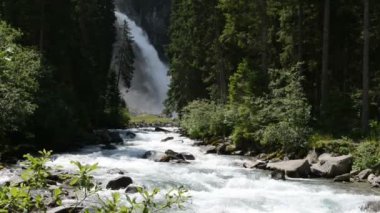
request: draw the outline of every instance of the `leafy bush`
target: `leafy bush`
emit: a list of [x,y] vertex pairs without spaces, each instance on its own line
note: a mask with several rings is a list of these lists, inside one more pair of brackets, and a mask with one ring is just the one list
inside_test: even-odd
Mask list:
[[268,94],[265,94],[258,97],[243,97],[244,102],[240,104],[239,103],[231,104],[235,109],[237,117],[235,120],[235,125],[233,133],[233,140],[238,147],[257,146],[260,144],[265,151],[275,151],[272,149],[279,149],[285,152],[296,152],[302,149],[306,149],[308,135],[311,131],[309,127],[310,113],[311,108],[306,99],[302,89],[301,82],[303,79],[300,74],[298,66],[288,69],[274,69],[269,72],[270,81]]
[[32,155],[28,154],[24,155],[24,158],[26,158],[26,161],[22,163],[26,168],[23,172],[21,176],[22,178],[28,185],[29,186],[33,188],[41,188],[46,187],[47,181],[46,181],[48,176],[50,176],[50,171],[49,173],[50,168],[46,167],[45,165],[50,159],[52,151],[49,151],[43,150],[38,153],[42,156],[38,157],[33,157]]
[[349,138],[335,139],[330,138],[332,137],[326,136],[314,135],[310,138],[309,143],[309,149],[314,149],[319,153],[334,153],[340,155],[345,155],[351,153],[355,150],[355,145],[352,140],[348,139]]
[[40,195],[32,196],[31,192],[35,189],[47,189],[51,193],[52,199],[51,205],[61,205],[62,203],[61,199],[62,191],[60,188],[50,189],[47,188],[47,179],[50,175],[51,168],[45,165],[50,159],[51,155],[51,151],[44,150],[39,152],[40,157],[34,157],[29,154],[23,156],[27,159],[21,164],[25,166],[25,170],[22,172],[21,176],[24,182],[19,185],[15,186],[4,186],[0,187],[0,212],[32,212],[30,211],[42,212],[46,211],[47,207],[44,201],[44,197]]
[[300,128],[296,126],[292,126],[292,125],[286,122],[282,122],[270,125],[266,127],[263,133],[262,144],[272,149],[268,151],[273,151],[280,150],[286,153],[297,153],[307,150],[307,144],[305,139],[308,133],[306,129],[302,127]]
[[374,141],[370,140],[372,141],[365,141],[359,144],[355,152],[354,153],[354,167],[358,169],[361,169],[372,168],[376,166],[379,166],[380,162],[380,145],[379,141]]
[[41,73],[40,55],[36,51],[20,46],[16,42],[22,35],[22,33],[9,27],[5,22],[0,21],[0,113],[0,137],[4,135],[6,132],[17,131],[20,127],[24,126],[28,118],[33,114],[37,107],[35,101],[35,97],[39,87],[38,79]]
[[79,190],[84,191],[84,197],[88,196],[88,194],[92,192],[96,192],[98,189],[94,181],[93,182],[93,178],[94,177],[89,174],[94,171],[98,168],[98,164],[88,165],[83,165],[79,162],[75,161],[70,162],[76,166],[78,170],[76,174],[72,175],[71,182],[70,180],[70,185],[75,187]]
[[229,124],[226,120],[224,107],[208,101],[194,101],[184,108],[181,119],[180,124],[183,129],[188,133],[190,137],[195,138],[201,139],[213,136],[224,136],[229,130]]
[[177,190],[172,190],[165,194],[165,199],[163,202],[159,202],[159,200],[155,197],[159,194],[160,190],[156,188],[151,192],[148,191],[141,187],[139,187],[138,192],[142,199],[141,201],[137,201],[137,198],[132,198],[126,194],[127,203],[130,205],[121,205],[121,195],[118,193],[113,193],[112,198],[105,201],[98,199],[102,206],[95,208],[97,213],[133,213],[142,212],[146,213],[157,212],[162,212],[175,206],[179,209],[183,209],[184,208],[183,204],[187,202],[190,197],[186,195],[187,190],[180,186]]
[[[85,212],[93,212],[94,209],[97,213],[138,213],[163,212],[168,209],[175,207],[182,209],[184,203],[188,202],[189,197],[185,188],[181,187],[172,190],[165,194],[165,199],[156,198],[160,190],[156,189],[150,192],[142,188],[137,188],[142,200],[137,200],[137,197],[132,198],[126,195],[127,205],[121,204],[121,198],[120,194],[116,193],[112,195],[112,199],[104,201],[100,199],[98,192],[101,189],[97,186],[91,173],[97,169],[97,164],[89,165],[84,165],[79,162],[72,162],[78,169],[76,173],[70,176],[70,184],[75,192],[85,192],[76,194],[76,202],[73,208],[74,209],[81,205],[91,196],[97,196],[99,199],[100,206],[93,207],[85,210]],[[51,194],[52,201],[49,205],[58,206],[62,205],[62,198],[63,192],[61,188],[48,188],[47,179],[50,174],[51,168],[45,165],[50,159],[51,155],[51,151],[42,151],[38,152],[42,155],[39,157],[34,157],[29,154],[25,155],[26,160],[23,164],[26,168],[22,175],[25,182],[16,186],[4,186],[0,187],[0,212],[46,212],[48,207],[43,196],[39,195],[32,195],[33,189],[41,189],[48,190]]]

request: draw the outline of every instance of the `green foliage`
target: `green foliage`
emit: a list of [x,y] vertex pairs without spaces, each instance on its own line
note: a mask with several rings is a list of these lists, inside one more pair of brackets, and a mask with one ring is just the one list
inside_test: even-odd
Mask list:
[[[91,174],[98,168],[98,164],[88,165],[83,165],[79,162],[72,162],[78,169],[77,173],[69,176],[70,184],[74,189],[85,193],[80,195],[77,194],[77,198],[74,209],[82,204],[91,196],[98,195],[100,206],[84,210],[87,212],[94,211],[98,213],[116,213],[163,212],[174,207],[179,209],[183,209],[185,203],[191,198],[187,194],[188,191],[182,187],[177,188],[170,191],[165,194],[164,199],[157,198],[160,190],[156,188],[151,193],[139,186],[138,191],[142,199],[126,196],[127,205],[122,204],[121,195],[117,193],[112,194],[112,199],[105,201],[101,199],[98,193],[100,189],[95,183]],[[29,154],[25,155],[26,161],[22,164],[26,167],[22,174],[24,182],[17,186],[9,186],[7,185],[0,187],[0,212],[45,212],[50,207],[62,205],[62,197],[64,193],[61,188],[47,188],[47,178],[50,174],[50,168],[45,165],[49,160],[51,156],[51,151],[44,150],[39,152],[42,157],[34,157]],[[48,207],[42,195],[32,195],[31,191],[41,189],[48,190],[51,194],[52,201]]]
[[71,180],[70,181],[70,186],[74,186],[80,190],[82,190],[85,192],[85,196],[94,189],[97,189],[96,185],[93,180],[93,176],[89,174],[94,171],[98,168],[98,164],[88,165],[83,165],[79,162],[75,161],[70,162],[77,167],[78,171],[79,172],[73,175]]
[[378,121],[371,121],[370,124],[370,136],[369,136],[371,140],[376,140],[380,141],[380,122]]
[[128,89],[129,87],[130,89],[132,79],[133,77],[134,69],[135,55],[133,51],[133,39],[130,32],[130,29],[127,22],[125,21],[122,27],[120,38],[119,37],[121,44],[118,54],[117,61],[115,62],[118,68],[118,73],[117,82],[121,81],[121,77],[123,77],[123,81]]
[[50,175],[49,168],[45,165],[50,159],[52,151],[49,151],[43,150],[38,153],[42,156],[38,157],[33,157],[32,155],[28,154],[24,155],[24,158],[26,158],[26,161],[22,163],[26,167],[21,176],[24,181],[32,188],[41,188],[46,187],[47,181],[46,182],[47,179]]
[[26,167],[22,172],[21,176],[24,182],[16,186],[4,186],[0,187],[0,212],[29,212],[33,211],[38,212],[45,212],[48,207],[42,195],[32,195],[31,191],[36,190],[43,189],[47,190],[51,193],[52,199],[51,205],[62,205],[62,201],[61,198],[63,193],[61,188],[57,188],[53,189],[48,188],[47,179],[50,175],[50,168],[45,165],[50,159],[51,155],[51,151],[42,150],[38,153],[42,156],[38,157],[33,157],[32,155],[28,154],[25,155],[26,160],[21,164]]
[[138,114],[140,115],[135,115],[131,117],[130,123],[136,123],[134,124],[138,123],[155,124],[160,124],[158,123],[164,124],[168,124],[173,122],[174,120],[170,118],[162,116],[153,115],[145,114]]
[[230,103],[243,103],[247,101],[246,99],[252,97],[256,91],[255,90],[256,86],[255,85],[256,75],[255,71],[252,70],[249,64],[247,59],[244,59],[239,65],[236,72],[230,77],[229,99]]
[[262,142],[268,145],[277,144],[281,145],[282,150],[286,153],[297,151],[299,149],[306,149],[308,135],[310,132],[309,126],[310,116],[310,107],[308,104],[301,85],[302,77],[300,76],[299,65],[290,69],[274,70],[270,70],[270,77],[271,81],[269,85],[270,91],[270,103],[268,108],[264,109],[264,113],[268,113],[270,116],[270,123],[264,130]]
[[354,153],[354,167],[358,169],[364,169],[378,167],[380,163],[380,145],[379,141],[375,141],[369,140],[363,142],[359,144],[355,152]]
[[[114,23],[115,19],[113,0],[107,1],[90,0],[85,2],[76,0],[55,2],[49,1],[35,1],[31,2],[23,0],[18,1],[1,0],[1,19],[23,32],[11,30],[1,21],[0,34],[0,112],[0,134],[4,134],[4,131],[16,131],[17,138],[5,138],[19,142],[25,138],[29,142],[42,143],[53,149],[66,149],[75,139],[96,128],[112,127],[122,122],[120,102],[106,101],[108,81],[115,37]],[[39,53],[25,46],[31,46],[38,47]],[[119,108],[116,114],[114,108]],[[124,31],[128,31],[127,27]]]
[[33,113],[37,107],[35,100],[35,95],[39,87],[38,80],[41,70],[40,57],[38,53],[32,49],[23,47],[15,42],[22,36],[22,33],[11,28],[4,22],[0,20],[0,112],[0,137],[4,135],[7,132],[18,130],[25,125],[26,121]]
[[224,136],[228,133],[229,129],[229,125],[226,119],[225,113],[225,109],[220,105],[215,104],[214,102],[204,101],[193,101],[187,106],[183,110],[181,119],[180,123],[182,128],[188,133],[190,137],[195,138],[199,138],[203,139],[212,136]]
[[142,199],[141,201],[138,201],[136,197],[133,198],[127,195],[126,194],[126,198],[128,205],[121,205],[121,195],[118,193],[113,193],[112,198],[105,201],[100,199],[101,207],[97,207],[95,211],[98,213],[137,213],[141,212],[146,213],[160,212],[164,212],[169,209],[175,207],[179,209],[183,209],[185,204],[190,198],[187,194],[187,190],[182,187],[177,188],[179,189],[174,189],[166,193],[164,201],[162,201],[156,198],[160,191],[157,188],[150,192],[139,186],[138,192]]
[[108,81],[107,88],[106,90],[104,100],[105,98],[105,107],[104,112],[106,116],[105,117],[105,121],[103,121],[103,123],[104,127],[111,128],[119,128],[124,127],[128,125],[130,119],[128,110],[124,105],[124,103],[121,97],[119,89],[119,80],[114,71],[111,71],[108,77]]
[[[251,147],[258,148],[261,144],[261,149],[269,151],[274,151],[279,149],[286,153],[297,152],[307,148],[307,139],[310,132],[309,124],[310,118],[310,108],[303,92],[301,84],[302,78],[300,75],[299,66],[296,66],[290,69],[272,69],[269,73],[270,80],[269,87],[269,93],[261,96],[242,95],[241,100],[244,100],[243,104],[236,103],[231,105],[235,108],[236,119],[233,134],[233,140],[237,146],[243,148]],[[254,88],[248,87],[244,90],[249,90],[254,92]],[[233,90],[235,87],[231,87]]]
[[309,138],[309,149],[314,149],[319,153],[332,153],[340,155],[344,155],[348,154],[353,153],[356,147],[352,140],[348,139],[349,138],[334,139],[329,136],[325,136],[317,134],[314,135]]
[[0,187],[0,212],[26,212],[31,209],[36,205],[36,203],[30,195],[29,192],[30,189],[24,185],[22,185],[18,187]]

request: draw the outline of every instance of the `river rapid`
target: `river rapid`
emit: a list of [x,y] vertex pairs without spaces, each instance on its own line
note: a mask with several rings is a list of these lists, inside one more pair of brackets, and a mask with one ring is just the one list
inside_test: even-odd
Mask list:
[[[117,150],[103,150],[98,146],[87,147],[75,153],[60,154],[55,156],[55,160],[50,164],[67,170],[75,169],[69,161],[79,161],[85,164],[99,163],[99,169],[93,174],[96,180],[102,183],[102,189],[109,180],[119,177],[119,173],[110,171],[120,170],[125,171],[125,175],[131,177],[136,184],[145,186],[149,189],[156,187],[161,188],[163,192],[182,185],[189,189],[189,193],[192,197],[184,211],[176,209],[171,212],[220,213],[286,212],[318,213],[329,212],[360,212],[360,208],[366,201],[380,200],[375,191],[365,187],[359,187],[353,184],[336,184],[329,180],[302,180],[282,181],[272,180],[268,172],[257,170],[249,170],[242,167],[247,158],[232,156],[225,156],[205,154],[201,147],[193,146],[194,141],[175,133],[154,132],[153,129],[131,129],[137,136],[133,139],[124,139],[124,144],[117,146]],[[155,162],[141,158],[147,150],[164,151],[169,149],[179,152],[190,152],[197,158],[189,164],[177,164]],[[105,190],[100,193],[104,196],[109,196],[113,191]],[[174,137],[173,141],[161,142],[161,140],[168,137]]]

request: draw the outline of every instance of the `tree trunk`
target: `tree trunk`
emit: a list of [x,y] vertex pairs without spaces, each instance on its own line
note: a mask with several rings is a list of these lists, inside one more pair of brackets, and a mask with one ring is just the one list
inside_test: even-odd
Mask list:
[[322,61],[322,65],[321,86],[321,100],[320,107],[321,115],[323,116],[325,115],[327,99],[328,99],[328,77],[329,73],[328,69],[329,61],[329,38],[330,18],[330,0],[325,0],[324,16],[323,37],[323,46]]
[[261,52],[262,50],[261,58],[262,68],[264,72],[267,72],[268,66],[267,58],[268,58],[267,50],[268,28],[267,6],[267,2],[268,1],[264,0],[259,1],[259,2],[261,13],[262,22],[261,25],[261,37],[262,47]]
[[41,56],[44,50],[44,31],[45,25],[44,27],[45,17],[45,0],[41,0],[40,17],[40,27],[39,44],[39,50],[41,54]]
[[299,6],[297,13],[297,41],[298,45],[297,46],[297,58],[298,62],[303,62],[303,37],[302,26],[302,22],[304,19],[304,14],[302,6],[302,1],[299,1]]
[[364,23],[363,34],[364,38],[363,57],[363,71],[362,81],[363,87],[362,102],[361,123],[362,129],[363,134],[368,133],[369,127],[369,0],[364,0]]

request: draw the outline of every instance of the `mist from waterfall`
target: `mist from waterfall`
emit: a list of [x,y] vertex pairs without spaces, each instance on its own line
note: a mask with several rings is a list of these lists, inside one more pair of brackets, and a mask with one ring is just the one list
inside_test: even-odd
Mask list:
[[131,88],[127,89],[124,82],[120,81],[119,84],[119,88],[122,97],[127,104],[129,110],[133,113],[161,114],[164,108],[163,103],[167,96],[168,86],[170,81],[167,74],[168,68],[160,59],[158,53],[152,44],[151,44],[147,35],[142,28],[137,25],[134,21],[129,18],[126,14],[116,11],[115,14],[117,19],[115,25],[117,29],[117,39],[114,46],[112,69],[118,71],[119,68],[117,64],[119,50],[122,45],[122,36],[123,26],[125,22],[127,23],[134,42],[133,47],[135,55],[134,72],[131,84]]

